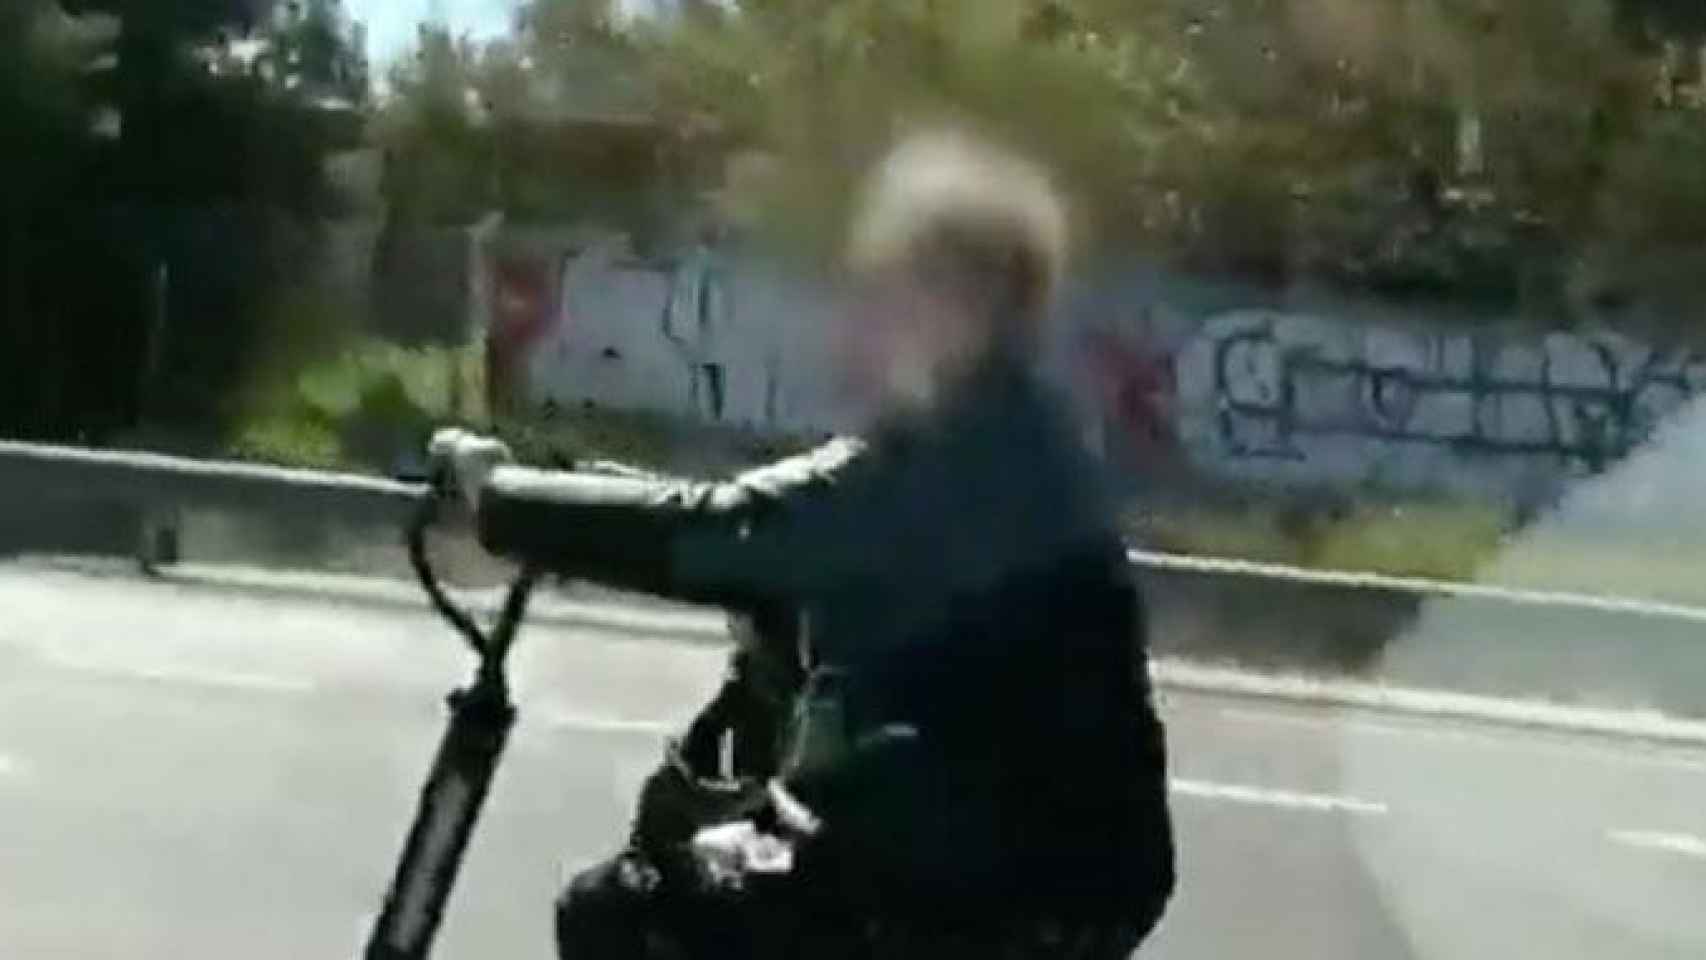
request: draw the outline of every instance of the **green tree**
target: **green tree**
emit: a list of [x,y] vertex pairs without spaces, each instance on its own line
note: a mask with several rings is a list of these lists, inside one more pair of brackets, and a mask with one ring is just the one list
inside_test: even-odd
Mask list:
[[[538,138],[547,118],[612,105],[651,117],[667,148],[683,155],[668,202],[708,193],[790,252],[827,256],[866,164],[907,128],[954,123],[1015,144],[1050,164],[1077,200],[1088,241],[1277,280],[1305,273],[1396,292],[1517,299],[1537,287],[1564,288],[1569,267],[1588,248],[1694,243],[1706,206],[1692,163],[1692,115],[1706,92],[1669,96],[1706,31],[1698,5],[1658,0],[1585,0],[1562,7],[1544,0],[749,0],[682,4],[672,16],[630,22],[613,15],[611,3],[532,0],[507,43],[466,59],[466,78],[493,117],[494,192],[504,210],[553,218],[574,207],[566,198],[608,185]],[[738,168],[759,173],[719,185],[731,152],[761,160]]]
[[1159,182],[1210,130],[1193,106],[1201,93],[1197,78],[1173,55],[1184,24],[1169,20],[1167,5],[1150,0],[1129,5],[948,0],[925,4],[880,0],[836,4],[754,0],[727,10],[711,7],[637,31],[653,68],[662,110],[679,124],[712,117],[730,139],[771,158],[756,197],[736,198],[787,240],[786,249],[821,251],[836,236],[860,172],[903,129],[926,124],[953,123],[1022,145],[1052,165],[1083,200],[1099,234],[1137,239],[1156,236],[1174,216]]
[[[0,213],[15,232],[23,230],[30,211],[46,198],[63,196],[95,141],[94,102],[86,93],[82,79],[85,71],[113,38],[111,31],[68,17],[50,0],[18,0],[0,7],[0,122],[16,144],[30,147],[0,152]],[[10,282],[7,289],[15,294],[20,285]],[[17,236],[12,245],[28,242]]]
[[338,0],[288,0],[285,14],[269,32],[267,53],[280,86],[320,98],[334,98],[350,104],[364,104],[369,97],[369,70],[365,53],[356,41],[359,31],[350,21]]
[[535,0],[520,9],[512,43],[488,49],[481,65],[480,90],[494,112],[500,160],[499,186],[504,214],[513,219],[607,221],[646,234],[691,198],[693,172],[685,165],[692,130],[663,113],[647,51],[631,24],[620,19],[609,0]]
[[487,113],[475,90],[479,53],[465,40],[436,25],[422,25],[417,33],[417,44],[412,56],[394,65],[389,74],[389,98],[377,120],[377,138],[385,153],[384,191],[390,223],[458,224],[470,222],[489,209],[492,199],[492,144]]
[[18,0],[0,6],[0,122],[16,148],[0,151],[0,313],[0,430],[27,435],[49,435],[54,425],[73,417],[63,384],[65,371],[51,361],[63,341],[57,312],[49,301],[58,275],[49,270],[49,251],[67,239],[64,209],[74,199],[79,182],[91,173],[101,145],[94,120],[96,104],[85,84],[85,74],[115,38],[111,24],[70,17],[49,0]]
[[[0,56],[0,105],[33,148],[8,154],[6,336],[10,400],[0,414],[9,429],[44,435],[103,435],[136,423],[146,396],[151,417],[184,424],[212,420],[260,343],[268,299],[310,260],[317,222],[329,207],[322,162],[327,153],[353,143],[360,130],[358,102],[311,81],[315,47],[335,38],[337,63],[356,63],[345,18],[314,35],[312,17],[336,12],[323,4],[302,14],[247,0],[67,0],[60,4],[23,0],[5,6],[1,42],[18,45]],[[289,70],[277,70],[273,51],[299,39]]]

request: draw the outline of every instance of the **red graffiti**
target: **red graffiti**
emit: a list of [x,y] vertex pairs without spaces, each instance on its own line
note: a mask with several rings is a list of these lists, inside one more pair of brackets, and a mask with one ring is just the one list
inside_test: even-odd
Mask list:
[[487,344],[487,377],[488,399],[494,408],[503,407],[506,399],[515,396],[524,385],[521,380],[525,373],[525,360],[531,348],[551,327],[558,308],[558,278],[551,262],[542,258],[504,257],[492,263],[491,322]]
[[1170,419],[1171,403],[1176,391],[1172,360],[1167,354],[1128,343],[1115,334],[1104,331],[1091,331],[1085,335],[1083,349],[1105,419],[1111,432],[1117,432],[1132,453],[1143,454],[1170,451],[1176,447],[1176,437]]

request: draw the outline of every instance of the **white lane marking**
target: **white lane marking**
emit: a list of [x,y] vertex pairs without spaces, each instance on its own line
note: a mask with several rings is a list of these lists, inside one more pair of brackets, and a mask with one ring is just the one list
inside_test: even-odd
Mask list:
[[654,736],[665,736],[677,731],[683,725],[655,720],[602,717],[568,714],[560,714],[546,718],[547,725],[553,728],[599,733],[635,734]]
[[1258,725],[1283,725],[1319,731],[1335,730],[1472,745],[1480,748],[1526,751],[1573,755],[1590,754],[1601,760],[1692,771],[1706,770],[1706,758],[1666,755],[1658,745],[1650,748],[1605,745],[1581,740],[1564,743],[1515,736],[1510,730],[1503,733],[1440,729],[1376,720],[1365,717],[1339,715],[1320,717],[1293,715],[1254,708],[1224,707],[1216,711],[1224,719]]
[[1388,814],[1388,807],[1384,803],[1353,798],[1295,792],[1251,786],[1224,784],[1180,778],[1174,778],[1171,784],[1173,792],[1195,798],[1261,805],[1325,813],[1346,813],[1375,816]]
[[1697,859],[1706,859],[1706,839],[1688,834],[1641,830],[1609,830],[1606,835],[1612,842],[1639,849],[1665,853]]
[[[1462,730],[1434,729],[1348,716],[1307,717],[1247,708],[1228,707],[1219,709],[1218,714],[1225,719],[1262,726],[1273,725],[1288,726],[1318,731],[1350,731],[1396,737],[1406,737],[1443,742],[1468,743],[1489,747],[1505,747],[1540,748],[1541,744],[1519,741],[1508,735],[1502,738],[1495,734],[1478,733]],[[1623,759],[1627,753],[1619,751],[1618,756]]]
[[269,675],[205,669],[99,663],[51,653],[45,660],[56,667],[75,672],[118,679],[283,694],[304,694],[313,692],[316,686],[307,680]]

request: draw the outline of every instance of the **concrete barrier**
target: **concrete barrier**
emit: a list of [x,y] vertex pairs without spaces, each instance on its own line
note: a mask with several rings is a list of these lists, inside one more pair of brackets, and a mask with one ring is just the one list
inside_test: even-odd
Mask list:
[[1155,566],[1138,562],[1147,602],[1152,645],[1158,654],[1233,664],[1247,669],[1325,672],[1349,676],[1367,676],[1375,669],[1388,641],[1412,624],[1425,598],[1416,592],[1365,589],[1279,577],[1244,576],[1172,566]]
[[[1149,602],[1151,642],[1159,656],[1273,672],[1295,672],[1496,697],[1537,698],[1559,703],[1706,718],[1706,609],[1621,598],[1287,568],[1245,562],[1133,552]],[[115,552],[164,511],[175,523],[178,553],[185,561],[405,577],[409,571],[401,546],[401,525],[425,488],[378,479],[135,454],[115,454],[0,443],[0,490],[42,536],[18,539],[32,552]],[[492,580],[473,545],[451,543],[450,579]],[[70,512],[51,504],[78,503]],[[9,519],[0,532],[22,525]]]
[[1152,646],[1160,655],[1265,672],[1303,674],[1400,688],[1706,719],[1706,609],[1630,598],[1512,589],[1489,585],[1416,580],[1151,554],[1137,556],[1150,605]]

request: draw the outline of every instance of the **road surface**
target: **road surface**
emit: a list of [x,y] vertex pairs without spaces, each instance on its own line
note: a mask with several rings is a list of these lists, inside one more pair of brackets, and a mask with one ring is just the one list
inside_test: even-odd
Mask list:
[[[423,610],[0,565],[0,957],[188,959],[353,957],[385,881],[442,722],[441,696],[467,667],[451,636]],[[1706,955],[1706,751],[1204,694],[1166,694],[1181,858],[1181,891],[1147,958],[1648,958]],[[550,959],[549,906],[564,865],[603,854],[621,830],[636,787],[666,734],[713,686],[722,656],[713,646],[666,642],[615,622],[597,629],[544,623],[525,635],[515,663],[522,716],[445,927],[437,956]]]

